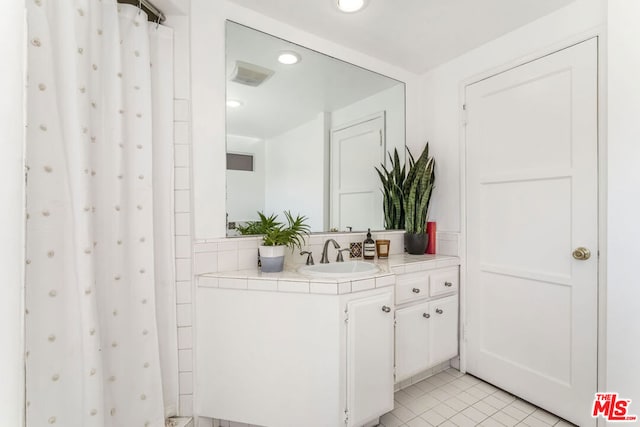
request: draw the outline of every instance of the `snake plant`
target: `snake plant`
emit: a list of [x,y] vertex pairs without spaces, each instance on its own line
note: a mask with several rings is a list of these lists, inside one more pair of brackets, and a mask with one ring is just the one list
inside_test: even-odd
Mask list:
[[376,167],[375,168],[380,178],[382,185],[384,221],[386,229],[401,229],[404,227],[405,217],[403,194],[403,187],[405,179],[405,166],[400,167],[400,161],[397,149],[394,149],[393,157],[389,152],[390,171],[382,163],[381,166],[382,171]]
[[409,157],[409,166],[403,186],[403,197],[405,216],[405,230],[407,233],[418,234],[425,233],[429,204],[434,186],[435,176],[435,161],[433,157],[429,157],[429,145],[427,143],[417,162],[408,149]]

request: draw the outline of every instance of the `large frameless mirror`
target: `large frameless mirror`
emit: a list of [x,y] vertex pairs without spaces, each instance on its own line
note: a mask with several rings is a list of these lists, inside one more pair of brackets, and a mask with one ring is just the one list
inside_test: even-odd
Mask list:
[[405,132],[405,87],[404,83],[233,22],[226,21],[226,70],[227,114],[226,123],[227,167],[226,178],[227,236],[237,235],[235,226],[258,219],[257,212],[281,214],[285,210],[307,216],[311,231],[383,229],[383,212],[379,178],[374,168],[387,159],[387,152],[393,152],[395,147],[404,158]]

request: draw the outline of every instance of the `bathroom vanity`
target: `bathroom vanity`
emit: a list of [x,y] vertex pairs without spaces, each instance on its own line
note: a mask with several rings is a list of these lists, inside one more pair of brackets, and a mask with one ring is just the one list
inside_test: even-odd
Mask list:
[[[384,261],[376,261],[380,271],[372,275],[339,279],[308,277],[294,271],[264,274],[254,270],[204,274],[198,277],[196,324],[196,412],[203,416],[264,426],[353,426],[376,425],[379,417],[394,408],[394,383],[457,355],[457,258],[431,255],[419,256],[395,255]],[[425,327],[414,320],[415,314],[433,326]],[[426,320],[424,312],[434,317]]]

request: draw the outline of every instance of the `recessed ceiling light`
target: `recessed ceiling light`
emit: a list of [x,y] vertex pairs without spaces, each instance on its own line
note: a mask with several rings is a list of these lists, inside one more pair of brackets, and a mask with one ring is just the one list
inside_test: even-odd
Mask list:
[[337,0],[337,5],[340,10],[347,13],[351,13],[356,12],[362,9],[366,4],[368,0]]
[[226,103],[227,107],[234,108],[238,108],[244,105],[244,104],[242,101],[234,99],[230,99],[226,101]]
[[298,53],[291,51],[284,51],[279,54],[278,59],[279,62],[286,65],[292,65],[297,63],[301,61],[301,57]]

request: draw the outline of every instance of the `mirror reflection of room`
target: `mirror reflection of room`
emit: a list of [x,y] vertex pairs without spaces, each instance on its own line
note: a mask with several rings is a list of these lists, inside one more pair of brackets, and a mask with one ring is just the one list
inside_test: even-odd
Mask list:
[[306,216],[312,231],[381,230],[383,226],[382,192],[374,167],[389,160],[387,154],[397,148],[399,153],[405,153],[405,85],[401,82],[227,20],[226,28],[227,148],[227,236],[237,236],[236,226],[259,219],[257,212],[268,214],[290,211]]

